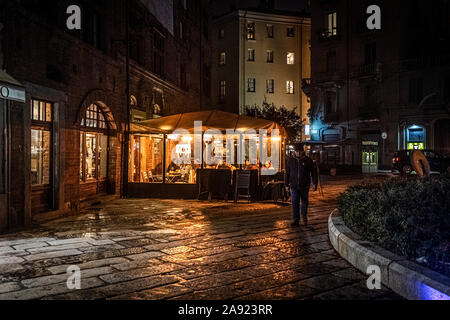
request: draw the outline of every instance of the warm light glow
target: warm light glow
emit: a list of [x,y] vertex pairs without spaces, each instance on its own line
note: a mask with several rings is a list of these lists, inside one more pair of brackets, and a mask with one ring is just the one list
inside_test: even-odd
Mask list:
[[178,140],[178,135],[174,134],[171,134],[167,136],[169,140]]
[[192,137],[188,136],[183,136],[182,139],[183,142],[188,142],[192,141]]
[[273,141],[281,141],[281,137],[277,136],[279,137],[274,137],[270,139]]
[[295,60],[295,54],[291,52],[288,52],[287,55],[287,64],[294,64]]

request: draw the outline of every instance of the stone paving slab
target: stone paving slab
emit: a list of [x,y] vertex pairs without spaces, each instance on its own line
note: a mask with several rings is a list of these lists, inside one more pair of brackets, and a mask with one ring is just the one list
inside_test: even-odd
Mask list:
[[[82,210],[80,214],[41,224],[28,231],[0,236],[0,299],[184,299],[188,300],[209,299],[393,299],[400,298],[385,288],[377,292],[368,290],[364,285],[366,277],[338,256],[328,241],[327,226],[328,215],[335,208],[337,195],[357,180],[329,180],[324,185],[324,196],[311,192],[309,225],[296,228],[290,227],[290,206],[272,203],[222,202],[150,199],[120,199]],[[81,290],[67,289],[68,268],[74,265],[81,269]]]

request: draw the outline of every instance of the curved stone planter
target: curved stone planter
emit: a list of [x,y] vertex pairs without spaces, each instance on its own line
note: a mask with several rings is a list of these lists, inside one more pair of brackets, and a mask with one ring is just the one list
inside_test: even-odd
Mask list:
[[328,222],[328,228],[330,241],[335,249],[340,255],[363,273],[367,274],[367,268],[371,265],[376,265],[380,267],[381,271],[381,282],[387,287],[407,299],[416,300],[450,300],[450,278],[442,275],[425,267],[401,257],[381,248],[370,242],[364,240],[357,234],[351,231],[344,223],[337,209],[331,213]]

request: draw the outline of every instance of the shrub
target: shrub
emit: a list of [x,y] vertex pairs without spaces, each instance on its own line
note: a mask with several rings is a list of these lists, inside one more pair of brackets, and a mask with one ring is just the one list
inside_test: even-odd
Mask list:
[[442,273],[449,274],[450,250],[450,176],[445,176],[423,179],[412,177],[364,183],[351,187],[339,197],[339,210],[347,226],[368,240],[374,242],[388,250],[412,260],[418,259],[429,267]]

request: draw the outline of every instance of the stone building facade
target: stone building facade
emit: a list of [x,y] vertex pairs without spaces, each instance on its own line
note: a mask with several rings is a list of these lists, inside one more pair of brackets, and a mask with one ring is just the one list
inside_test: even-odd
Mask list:
[[307,97],[301,90],[301,78],[308,78],[310,74],[310,19],[303,14],[296,12],[289,12],[272,9],[267,8],[238,9],[214,19],[213,26],[213,53],[212,62],[214,71],[212,83],[213,93],[213,104],[219,108],[230,112],[243,113],[246,107],[262,106],[264,102],[296,110],[305,120],[309,105]]
[[[122,143],[127,116],[126,73],[126,1],[117,0],[81,1],[59,1],[47,2],[31,0],[18,1],[7,0],[2,2],[0,17],[0,67],[21,84],[26,92],[26,101],[10,103],[0,111],[11,116],[4,123],[9,130],[11,139],[9,147],[3,146],[4,159],[10,159],[8,168],[0,166],[3,176],[11,175],[8,192],[11,196],[7,206],[0,214],[7,219],[6,228],[12,229],[30,224],[33,219],[56,217],[75,210],[83,204],[101,200],[110,195],[118,195],[120,190],[122,159]],[[129,1],[129,65],[131,122],[182,112],[196,111],[210,107],[210,26],[209,1],[189,0],[158,1],[166,10],[153,10],[146,1]],[[82,12],[82,29],[69,31],[66,27],[67,7],[74,4],[79,5]],[[168,28],[168,21],[174,24]]]
[[[442,153],[450,153],[450,52],[449,48],[450,32],[450,10],[449,1],[435,1],[431,4],[421,1],[411,1],[407,4],[397,1],[383,1],[330,0],[326,1],[311,1],[312,27],[312,62],[311,79],[303,79],[303,90],[311,98],[311,148],[319,153],[323,166],[334,167],[341,165],[354,166],[365,172],[376,172],[380,169],[391,169],[392,157],[397,150],[412,148],[434,149]],[[365,23],[369,16],[366,12],[368,5],[378,5],[381,9],[381,30],[369,30]]]

